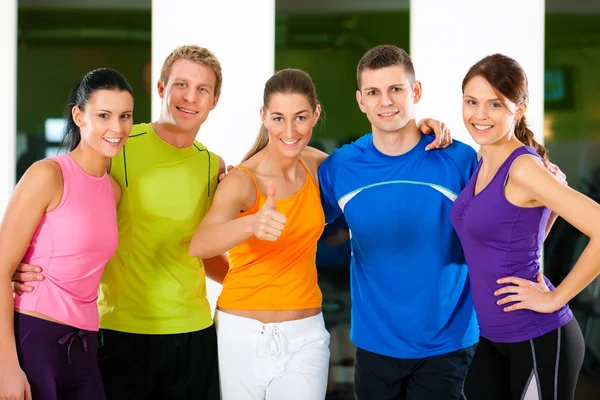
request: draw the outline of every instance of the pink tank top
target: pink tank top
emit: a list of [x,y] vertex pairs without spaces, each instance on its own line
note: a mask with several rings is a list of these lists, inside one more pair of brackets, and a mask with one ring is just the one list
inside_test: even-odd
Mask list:
[[59,205],[55,209],[44,214],[32,238],[22,262],[42,267],[45,278],[42,282],[31,282],[35,289],[29,293],[23,293],[14,300],[15,309],[37,312],[68,325],[84,330],[97,331],[99,327],[99,316],[96,303],[101,276],[105,265],[117,250],[118,234],[115,199],[112,185],[108,173],[101,177],[94,177],[88,174],[67,154],[62,154],[52,158],[61,168],[64,184],[63,195]]

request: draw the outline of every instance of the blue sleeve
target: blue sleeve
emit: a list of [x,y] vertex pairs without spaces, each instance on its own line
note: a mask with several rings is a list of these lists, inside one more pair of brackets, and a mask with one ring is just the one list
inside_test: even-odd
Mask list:
[[335,218],[343,214],[336,199],[333,185],[335,172],[334,169],[333,160],[330,155],[320,166],[318,172],[322,204],[325,216],[325,222],[328,223],[332,222]]
[[454,161],[461,175],[463,188],[467,185],[478,164],[477,153],[471,146],[456,140],[454,140],[452,145],[448,149],[448,153]]

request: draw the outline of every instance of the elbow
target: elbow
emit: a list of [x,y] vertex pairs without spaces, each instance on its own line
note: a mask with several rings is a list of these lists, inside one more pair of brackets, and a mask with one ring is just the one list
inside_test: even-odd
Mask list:
[[189,250],[189,254],[193,257],[204,259],[211,258],[219,254],[217,253],[211,252],[209,247],[207,245],[206,241],[201,238],[194,235],[191,242]]

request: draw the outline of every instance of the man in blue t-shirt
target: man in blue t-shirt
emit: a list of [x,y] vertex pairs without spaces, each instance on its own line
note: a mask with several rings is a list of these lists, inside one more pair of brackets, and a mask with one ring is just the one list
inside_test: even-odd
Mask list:
[[471,147],[456,141],[446,149],[427,151],[425,147],[433,141],[432,135],[421,135],[414,120],[414,109],[422,94],[421,83],[415,80],[415,73],[409,55],[400,48],[385,45],[372,48],[361,58],[357,70],[358,89],[356,96],[359,107],[371,122],[372,132],[336,151],[324,161],[319,170],[323,204],[328,223],[343,214],[350,229],[352,250],[351,273],[352,316],[351,339],[356,346],[355,391],[358,399],[450,400],[459,398],[479,334],[471,297],[466,263],[459,240],[450,222],[450,209],[459,192],[465,187],[477,163],[476,153]]

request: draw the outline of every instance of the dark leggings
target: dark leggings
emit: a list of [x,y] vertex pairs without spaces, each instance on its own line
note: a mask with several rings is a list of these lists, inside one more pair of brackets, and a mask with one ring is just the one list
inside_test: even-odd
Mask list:
[[581,329],[574,318],[564,326],[532,340],[514,343],[496,343],[481,337],[468,373],[464,388],[464,398],[468,400],[573,400],[578,376],[582,365],[585,349]]
[[20,364],[31,386],[33,400],[104,400],[105,396],[99,369],[97,355],[97,332],[85,331],[16,312],[15,317],[15,334]]

